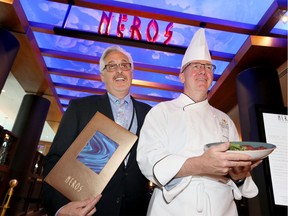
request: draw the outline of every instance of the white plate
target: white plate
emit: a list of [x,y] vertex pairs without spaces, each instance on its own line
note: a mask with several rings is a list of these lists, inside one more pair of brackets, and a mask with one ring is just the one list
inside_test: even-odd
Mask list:
[[[241,146],[244,145],[249,145],[253,147],[254,148],[263,147],[266,149],[256,150],[243,150],[239,151],[235,150],[228,150],[228,152],[230,152],[242,154],[247,154],[251,156],[251,161],[254,161],[262,159],[266,157],[273,152],[273,151],[276,147],[275,145],[267,143],[261,142],[254,142],[244,141],[242,142],[230,141],[230,143],[240,144]],[[218,142],[219,143],[212,143],[205,145],[205,149],[212,147],[210,146],[218,145],[222,143]]]

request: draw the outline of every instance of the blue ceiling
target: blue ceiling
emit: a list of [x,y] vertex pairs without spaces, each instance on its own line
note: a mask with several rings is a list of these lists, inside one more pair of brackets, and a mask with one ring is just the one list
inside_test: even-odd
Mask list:
[[[164,0],[152,1],[148,0],[108,1],[68,1],[75,4],[70,5],[63,1],[55,1],[33,0],[20,0],[22,6],[45,64],[47,78],[54,89],[54,93],[64,111],[71,98],[80,97],[93,94],[102,94],[105,88],[99,77],[99,59],[104,49],[118,41],[132,55],[135,65],[133,85],[131,91],[136,98],[152,105],[164,100],[169,100],[177,97],[182,90],[182,86],[178,79],[178,75],[184,51],[195,32],[199,27],[199,23],[206,28],[206,36],[212,56],[213,62],[217,67],[213,84],[217,82],[232,60],[250,35],[261,35],[282,38],[287,37],[288,28],[286,23],[276,21],[266,33],[263,29],[272,18],[280,21],[280,16],[288,12],[281,10],[276,11],[275,7],[285,4],[285,1],[262,0],[236,0],[232,1],[224,0],[217,1],[213,0]],[[109,33],[99,34],[102,14],[112,16]],[[141,21],[140,31],[141,41],[135,34],[132,38],[130,28],[136,20]],[[122,41],[118,39],[117,31],[119,19],[126,15],[127,20],[122,20],[123,27],[121,31],[123,35]],[[150,39],[145,31],[150,24],[150,35],[155,35],[157,26],[158,37],[155,42],[146,42]],[[168,37],[165,32],[171,23],[172,37],[168,44],[163,44]],[[153,26],[150,21],[154,21]]]

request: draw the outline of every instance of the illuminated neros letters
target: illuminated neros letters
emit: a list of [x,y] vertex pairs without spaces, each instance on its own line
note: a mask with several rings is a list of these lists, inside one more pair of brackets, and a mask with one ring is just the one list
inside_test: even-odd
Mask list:
[[[153,43],[157,42],[157,41],[159,34],[159,27],[157,21],[153,18],[148,24],[145,31],[146,35],[146,38],[147,42],[151,42]],[[103,10],[98,30],[98,33],[101,34],[110,35],[111,24],[113,16],[113,12],[109,12],[109,14],[106,14]],[[130,37],[131,39],[142,40],[141,27],[141,20],[138,16],[134,16],[133,21],[131,25],[129,30],[130,32]],[[128,19],[127,15],[123,14],[119,14],[119,16],[116,35],[119,37],[123,38],[124,36],[123,32],[125,29],[125,24],[128,20]],[[168,45],[172,38],[173,32],[172,30],[173,24],[171,21],[170,23],[168,23],[164,32],[164,37],[168,38],[163,42],[166,45]]]

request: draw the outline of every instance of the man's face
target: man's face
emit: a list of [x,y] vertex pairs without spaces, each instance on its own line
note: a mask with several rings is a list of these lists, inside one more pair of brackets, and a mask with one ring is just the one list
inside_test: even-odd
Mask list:
[[[101,73],[101,79],[105,84],[107,91],[113,95],[119,98],[123,98],[124,97],[129,93],[131,84],[132,83],[133,75],[132,69],[128,70],[124,70],[119,67],[119,66],[120,65],[116,66],[116,70],[111,72],[107,71],[107,69],[104,69],[104,73]],[[128,57],[123,54],[122,53],[117,51],[112,51],[114,52],[109,53],[104,60],[106,65],[118,64],[123,63],[130,63]]]
[[207,61],[192,61],[190,65],[185,68],[179,76],[180,80],[184,85],[184,92],[188,95],[200,93],[198,94],[207,94],[208,90],[212,83],[213,79],[213,70],[209,70],[209,65],[211,65],[211,62]]

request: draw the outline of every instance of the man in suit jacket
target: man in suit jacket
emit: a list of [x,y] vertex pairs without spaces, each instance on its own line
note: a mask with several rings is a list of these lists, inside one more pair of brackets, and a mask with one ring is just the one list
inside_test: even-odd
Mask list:
[[[116,104],[119,99],[124,99],[126,106],[125,110],[126,122],[126,128],[137,135],[139,135],[145,116],[151,107],[144,103],[135,100],[129,93],[133,77],[133,61],[129,53],[118,46],[112,46],[105,50],[100,60],[100,65],[101,79],[105,84],[107,91],[104,95],[95,95],[73,100],[69,103],[69,107],[64,114],[62,119],[60,125],[49,152],[46,157],[44,167],[43,178],[47,175],[79,134],[94,115],[98,111],[110,118],[110,119],[115,120],[117,113],[117,108]],[[150,197],[148,182],[141,172],[136,161],[136,156],[137,142],[132,148],[127,157],[116,171],[101,195],[82,201],[75,201],[71,202],[48,184],[44,182],[43,189],[44,206],[49,215],[94,215],[129,215],[146,215],[147,208]]]

